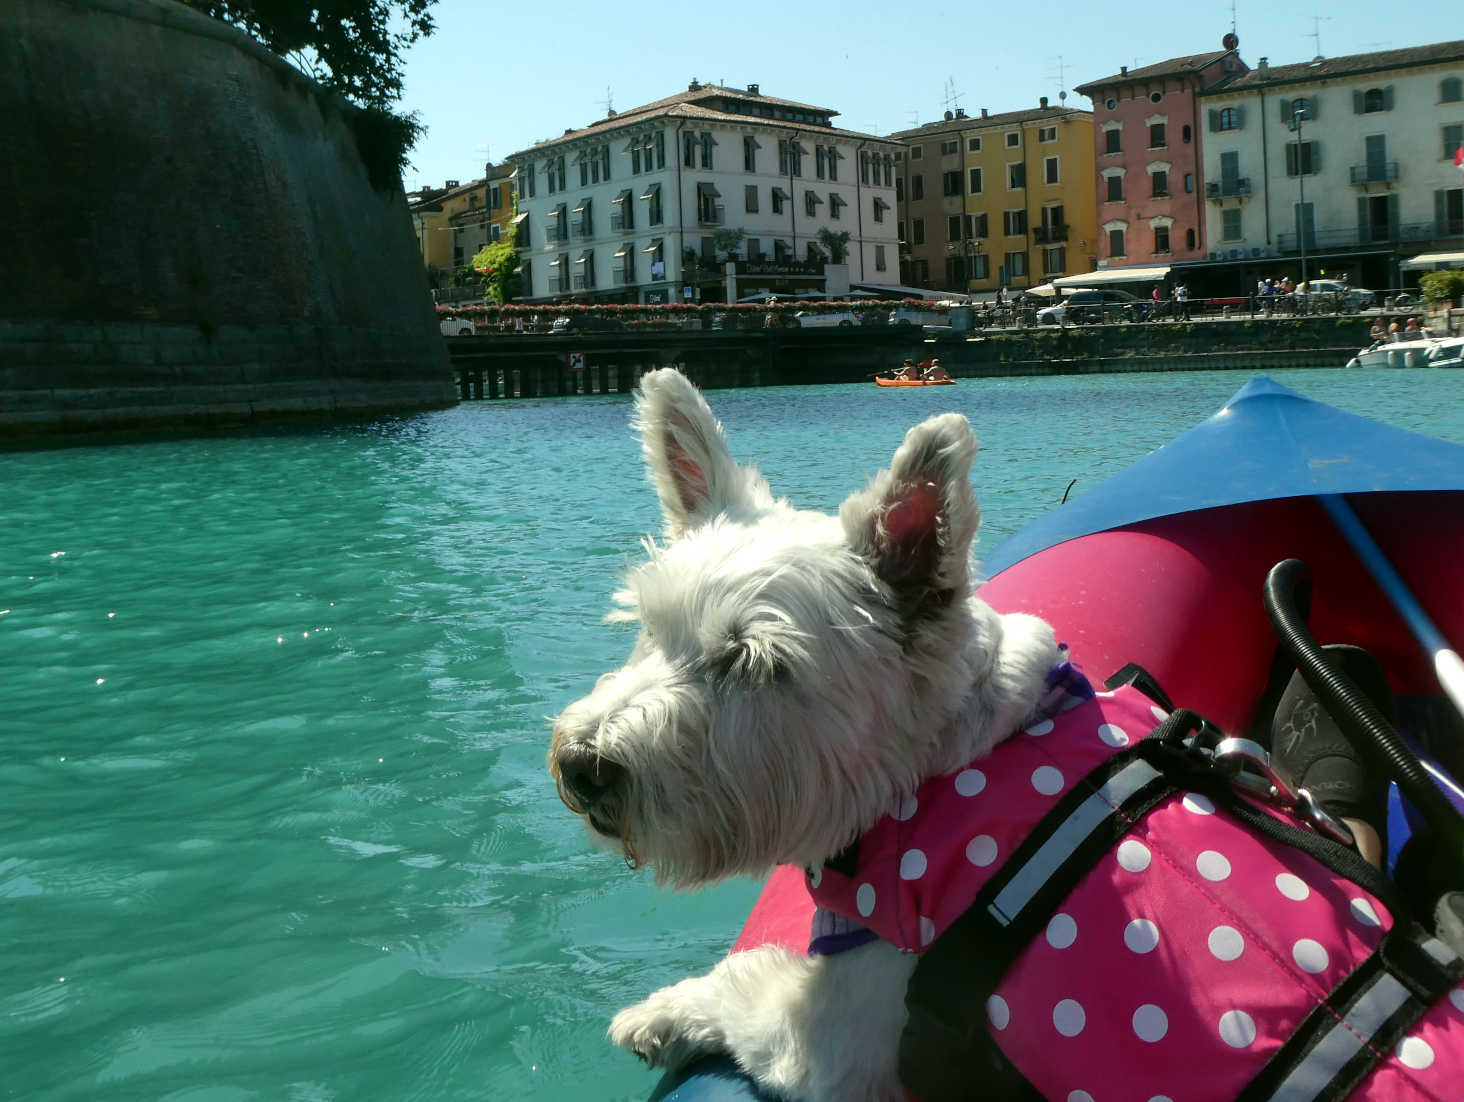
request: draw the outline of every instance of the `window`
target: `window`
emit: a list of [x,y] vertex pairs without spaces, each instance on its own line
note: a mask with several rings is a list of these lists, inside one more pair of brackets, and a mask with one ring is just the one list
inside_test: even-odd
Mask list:
[[1012,131],[1005,134],[1005,144],[1006,148],[1014,148],[1019,146],[1020,142],[1020,132],[1016,131]]
[[682,156],[682,162],[684,166],[694,168],[696,164],[697,143],[695,135],[686,131],[682,136],[683,151]]
[[947,241],[957,241],[961,240],[962,215],[953,215],[948,217],[948,228]]
[[779,171],[782,176],[802,176],[801,159],[804,152],[803,148],[794,140],[780,140],[778,144],[779,154]]
[[1119,173],[1106,178],[1106,202],[1123,202],[1123,177]]
[[1184,177],[1184,189],[1186,193],[1193,193],[1195,184],[1193,173],[1186,173]]
[[750,237],[745,239],[745,251],[746,259],[750,261],[758,261],[764,259],[762,253],[760,239]]
[[887,269],[886,258],[886,247],[883,245],[874,245],[874,251],[875,271],[884,271]]
[[1356,113],[1369,113],[1380,112],[1391,108],[1391,85],[1387,88],[1371,88],[1361,93],[1361,111]]
[[1452,161],[1456,152],[1464,142],[1464,124],[1457,124],[1442,127],[1443,143],[1443,158]]
[[1055,156],[1049,156],[1044,159],[1044,180],[1046,184],[1052,185],[1060,183],[1059,164],[1059,157]]
[[948,196],[954,196],[962,194],[962,174],[958,171],[943,172],[943,195]]
[[970,258],[971,262],[971,279],[976,280],[985,280],[989,278],[989,257],[984,254],[976,254]]
[[983,170],[978,167],[969,168],[969,193],[973,195],[981,194],[983,190]]
[[1182,127],[1182,142],[1185,144],[1190,144],[1192,140],[1192,129],[1190,125],[1187,124]]
[[913,245],[923,245],[926,241],[924,219],[917,218],[912,220],[912,232],[911,241]]
[[1057,275],[1065,272],[1065,247],[1051,247],[1043,250],[1043,275]]
[[499,241],[501,236],[501,227],[497,224],[492,224],[489,229],[489,240],[491,244]]
[[594,237],[592,201],[590,198],[584,198],[573,211],[580,216],[574,228],[576,236],[589,237]]
[[1293,125],[1298,117],[1303,120],[1310,121],[1317,118],[1317,103],[1314,97],[1299,97],[1295,99],[1284,99],[1280,100],[1281,110],[1281,121],[1286,124]]
[[1300,143],[1293,142],[1286,145],[1286,174],[1291,177],[1315,174],[1319,171],[1319,145],[1314,140]]
[[791,259],[791,248],[788,242],[781,239],[775,239],[774,244],[774,259],[777,261],[786,261]]
[[772,214],[778,215],[783,213],[785,200],[788,195],[781,188],[773,187],[770,191],[770,210]]
[[1170,252],[1170,231],[1168,226],[1155,226],[1153,230],[1154,236],[1153,254],[1166,254]]
[[904,202],[905,198],[904,176],[895,179],[895,197],[897,202]]
[[965,258],[960,256],[947,256],[946,261],[946,284],[953,286],[959,286],[965,283],[967,279],[966,272]]
[[702,132],[699,137],[700,153],[700,166],[704,169],[713,169],[713,149],[717,143],[710,132]]
[[983,239],[989,235],[989,214],[984,212],[967,215],[968,223],[968,236],[973,239]]
[[818,206],[823,200],[817,193],[811,190],[805,190],[805,212],[807,216],[812,217],[816,216]]
[[1039,128],[1039,142],[1052,142],[1057,140],[1057,126]]
[[841,218],[841,211],[846,202],[844,198],[839,194],[835,192],[829,192],[829,217],[836,220]]
[[634,284],[635,280],[635,245],[633,241],[625,241],[613,256],[619,263],[619,267],[615,273],[616,282],[622,285]]
[[1163,148],[1167,146],[1166,131],[1166,124],[1162,122],[1150,124],[1149,129],[1149,148]]
[[1151,173],[1151,197],[1169,197],[1167,171],[1159,170]]
[[576,266],[579,270],[574,279],[574,285],[576,289],[592,289],[596,286],[595,273],[594,254],[592,250],[584,251],[576,262]]
[[1119,257],[1126,256],[1125,243],[1125,231],[1121,229],[1113,229],[1108,231],[1109,255],[1113,257]]
[[502,198],[501,185],[495,184],[489,188],[489,209],[499,209],[502,205]]
[[816,172],[816,178],[821,179],[825,179],[827,170],[827,154],[826,147],[818,144],[815,148]]
[[1222,239],[1228,241],[1237,241],[1243,239],[1242,212],[1241,208],[1227,208],[1222,211]]
[[1464,85],[1459,77],[1449,77],[1440,82],[1440,102],[1446,103],[1453,102],[1460,102],[1464,97]]
[[923,146],[916,146],[911,149],[910,156],[911,160],[922,159],[923,153]]
[[[873,221],[881,224],[884,220],[885,211],[888,209],[888,205],[884,199],[877,197],[873,200]],[[903,236],[902,233],[897,236]]]
[[943,155],[954,154],[959,151],[959,145],[958,141],[946,141],[941,143],[940,151]]
[[1023,251],[1005,252],[1003,263],[1006,269],[1008,277],[1013,279],[1027,276],[1027,254]]
[[748,172],[756,172],[756,154],[760,146],[755,137],[745,134],[743,138],[744,160],[744,170]]
[[1105,106],[1108,110],[1112,110],[1116,109],[1117,99],[1112,97],[1105,100]]
[[1186,231],[1186,248],[1193,251],[1196,247],[1196,232],[1194,228],[1188,228]]
[[866,151],[861,151],[859,155],[860,167],[860,179],[863,184],[868,184],[871,182],[870,171],[870,154]]
[[547,191],[552,194],[566,189],[567,183],[565,157],[561,155],[556,158],[550,158],[546,163]]
[[664,239],[654,239],[648,247],[642,251],[648,255],[650,278],[653,281],[665,280],[666,276],[664,258]]
[[714,183],[698,182],[696,186],[697,196],[697,221],[703,225],[719,225],[723,223],[724,208],[718,201],[720,193]]
[[982,152],[982,138],[979,136],[968,138],[967,145],[968,152]]
[[1464,235],[1464,188],[1436,189],[1435,196],[1436,232],[1441,236],[1455,236]]
[[1024,188],[1026,184],[1025,173],[1025,164],[1021,162],[1007,164],[1007,186],[1009,190]]
[[1117,127],[1104,131],[1104,146],[1103,153],[1110,154],[1121,152],[1121,131]]
[[647,224],[652,226],[662,224],[663,216],[661,193],[661,186],[658,182],[650,185],[646,192],[640,197],[648,202],[647,213]]
[[884,186],[888,187],[892,186],[894,159],[892,155],[887,154],[882,158],[883,172],[883,182]]
[[1003,216],[1004,232],[1006,236],[1025,236],[1027,232],[1027,212],[1023,209],[1004,211]]
[[838,180],[838,161],[840,157],[837,147],[830,145],[827,149],[828,171],[828,179],[833,180]]
[[524,296],[534,296],[534,288],[532,266],[532,261],[525,259],[521,261],[520,268],[521,282]]
[[1218,110],[1217,115],[1217,124],[1214,128],[1220,131],[1230,131],[1240,129],[1241,125],[1240,110],[1234,107],[1229,107]]
[[759,200],[758,196],[759,190],[756,185],[745,185],[745,211],[748,213],[757,213],[759,209]]
[[921,200],[924,198],[923,183],[923,175],[916,174],[911,177],[910,189],[911,193],[911,200]]

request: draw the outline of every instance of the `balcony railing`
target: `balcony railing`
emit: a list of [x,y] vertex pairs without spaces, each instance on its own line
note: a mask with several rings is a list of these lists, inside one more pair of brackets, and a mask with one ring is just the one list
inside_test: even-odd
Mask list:
[[614,270],[614,279],[616,284],[621,286],[633,284],[636,282],[634,271],[622,268]]
[[546,228],[545,241],[547,246],[557,243],[563,243],[568,241],[567,227],[551,223]]
[[1232,180],[1210,181],[1206,182],[1206,194],[1209,199],[1220,199],[1236,197],[1241,198],[1249,197],[1252,193],[1251,184],[1248,178],[1237,178]]
[[1069,226],[1065,224],[1049,225],[1039,225],[1034,228],[1034,241],[1039,244],[1060,242],[1068,239]]
[[593,289],[595,286],[594,278],[576,274],[573,278],[573,286],[575,290]]
[[[1307,251],[1424,242],[1447,236],[1447,227],[1431,222],[1404,223],[1396,226],[1378,225],[1364,230],[1350,229],[1316,231],[1307,235],[1306,245]],[[1277,234],[1278,249],[1282,252],[1298,252],[1298,235],[1293,232]]]
[[1392,182],[1399,179],[1399,162],[1394,161],[1370,163],[1350,166],[1350,178],[1353,185],[1359,186],[1374,183]]

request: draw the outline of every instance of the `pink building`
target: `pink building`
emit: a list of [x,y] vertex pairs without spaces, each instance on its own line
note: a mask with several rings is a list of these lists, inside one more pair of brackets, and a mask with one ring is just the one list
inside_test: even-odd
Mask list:
[[1221,50],[1163,61],[1082,84],[1074,89],[1093,100],[1099,268],[1141,267],[1159,269],[1179,261],[1202,259],[1206,256],[1202,138],[1204,132],[1197,93],[1246,72],[1234,33],[1225,35]]

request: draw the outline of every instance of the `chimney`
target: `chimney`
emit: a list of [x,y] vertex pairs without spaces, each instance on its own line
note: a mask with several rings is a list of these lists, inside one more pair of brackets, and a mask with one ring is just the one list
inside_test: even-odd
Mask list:
[[1259,78],[1264,80],[1269,78],[1269,69],[1268,58],[1263,56],[1259,59],[1256,71]]
[[952,110],[946,110],[943,117],[945,121],[949,121],[953,120],[954,116]]
[[760,95],[760,87],[758,83],[749,83],[746,87],[747,93],[750,95],[756,96]]
[[445,184],[445,189],[454,189],[460,186],[459,180],[447,180]]
[[700,90],[701,86],[700,82],[696,78],[692,78],[689,83],[688,87],[688,91],[695,91]]
[[967,117],[965,112],[963,108],[955,108],[955,117],[958,119],[963,119]]
[[1048,96],[1042,96],[1039,101],[1040,103],[1040,107],[1044,109],[1048,107]]
[[1126,65],[1122,65],[1120,69],[1120,76],[1126,76],[1128,72],[1128,68]]
[[987,108],[983,107],[981,110],[981,118],[985,119],[989,117],[989,113]]

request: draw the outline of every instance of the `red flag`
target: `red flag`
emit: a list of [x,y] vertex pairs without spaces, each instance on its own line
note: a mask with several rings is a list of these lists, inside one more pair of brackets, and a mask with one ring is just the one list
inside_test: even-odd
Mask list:
[[1462,176],[1464,173],[1464,145],[1461,145],[1456,151],[1454,162],[1456,167],[1460,170]]

